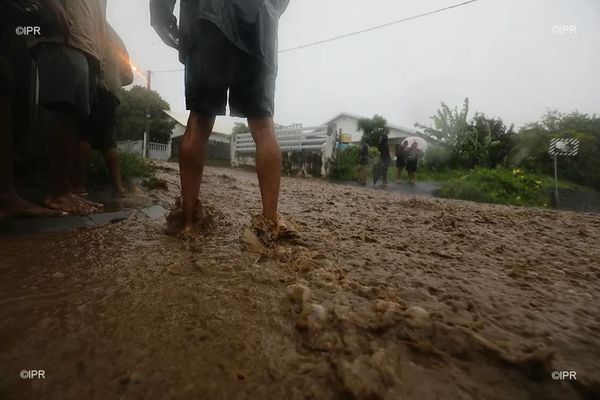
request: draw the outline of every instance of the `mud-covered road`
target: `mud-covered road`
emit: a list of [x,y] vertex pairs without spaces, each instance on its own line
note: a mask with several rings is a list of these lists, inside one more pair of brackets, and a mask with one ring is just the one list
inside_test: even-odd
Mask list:
[[[0,399],[8,399],[440,399],[583,399],[600,397],[600,215],[504,207],[434,199],[420,199],[371,189],[339,186],[315,180],[284,179],[280,209],[302,234],[300,243],[284,245],[274,253],[262,255],[244,248],[239,236],[259,209],[258,185],[253,173],[208,167],[203,187],[204,201],[222,213],[215,228],[193,242],[164,235],[164,223],[135,218],[98,229],[42,236],[0,237]],[[177,172],[164,167],[160,175],[169,182],[169,192],[155,192],[156,201],[173,202],[178,190]],[[21,370],[45,370],[45,379],[20,379]],[[576,380],[552,380],[553,371],[576,371]]]

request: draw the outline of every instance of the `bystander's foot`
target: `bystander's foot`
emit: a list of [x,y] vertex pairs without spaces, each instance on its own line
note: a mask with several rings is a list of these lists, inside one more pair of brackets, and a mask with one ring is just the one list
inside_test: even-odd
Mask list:
[[0,197],[0,218],[17,217],[41,218],[61,216],[65,214],[63,212],[43,207],[27,201],[16,195],[15,196],[5,197]]
[[54,210],[73,215],[85,215],[101,211],[103,210],[103,204],[95,203],[72,194],[69,193],[58,196],[48,196],[45,201],[45,206],[53,210]]
[[84,185],[73,185],[71,192],[73,195],[80,196],[88,196],[88,193]]

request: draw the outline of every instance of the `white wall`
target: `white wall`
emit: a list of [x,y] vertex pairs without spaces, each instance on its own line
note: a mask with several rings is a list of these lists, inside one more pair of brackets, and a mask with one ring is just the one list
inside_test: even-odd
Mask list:
[[[337,128],[342,130],[342,134],[352,135],[352,142],[358,142],[362,139],[363,131],[357,131],[358,125],[358,120],[352,117],[343,115],[337,119],[331,122],[337,124]],[[411,136],[411,134],[394,128],[390,128],[389,139],[398,138],[403,138]]]
[[357,131],[358,125],[358,121],[354,118],[347,116],[341,116],[341,117],[331,122],[336,124],[338,130],[341,129],[343,134],[352,135],[352,142],[356,142],[361,140],[362,136],[362,132]]

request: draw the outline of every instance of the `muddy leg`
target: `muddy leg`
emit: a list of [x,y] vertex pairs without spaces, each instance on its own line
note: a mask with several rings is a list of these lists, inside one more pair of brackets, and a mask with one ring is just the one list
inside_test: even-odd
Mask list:
[[103,155],[108,169],[111,176],[111,180],[113,188],[115,195],[120,196],[124,196],[125,190],[122,181],[120,166],[118,149],[114,147],[105,150]]
[[73,166],[74,159],[78,141],[77,140],[78,132],[77,121],[77,117],[68,113],[61,113],[56,115],[56,119],[53,123],[55,129],[53,133],[52,166],[52,185],[53,195],[56,197],[70,193],[71,189],[70,180],[70,176]]
[[49,208],[72,214],[87,214],[102,210],[102,205],[90,202],[80,198],[71,193],[71,185],[70,180],[78,145],[79,119],[76,114],[69,112],[60,112],[55,116],[56,120],[52,123],[53,129],[53,145],[51,158],[52,168],[52,194],[46,199],[45,204]]
[[248,121],[251,132],[256,145],[256,167],[261,195],[263,210],[263,216],[269,221],[273,222],[276,227],[278,223],[278,202],[280,187],[282,160],[281,152],[275,134],[273,119],[270,117],[265,118],[249,118]]
[[184,224],[183,233],[188,232],[193,230],[196,213],[197,203],[205,160],[206,152],[206,144],[212,131],[214,125],[215,117],[210,117],[202,116],[192,111],[190,114],[186,130],[181,142],[181,146],[179,158],[182,195]]
[[38,206],[25,200],[18,196],[14,183],[14,172],[12,154],[12,105],[9,98],[0,94],[0,218],[4,217],[13,216],[48,217],[60,215],[60,213],[43,207]]
[[389,165],[387,164],[386,163],[383,167],[383,181],[382,185],[385,186],[388,184],[388,173]]

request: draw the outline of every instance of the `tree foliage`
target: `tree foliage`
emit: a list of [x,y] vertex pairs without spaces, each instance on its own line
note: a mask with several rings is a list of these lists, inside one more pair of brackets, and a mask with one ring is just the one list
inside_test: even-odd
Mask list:
[[363,132],[363,140],[365,140],[369,146],[377,146],[383,133],[389,133],[389,128],[388,128],[386,119],[379,115],[376,115],[372,118],[360,118],[358,121],[358,129]]
[[130,90],[120,89],[117,94],[121,102],[117,115],[117,136],[118,140],[142,140],[146,127],[146,115],[147,109],[150,117],[149,141],[160,143],[168,143],[175,124],[173,120],[163,113],[163,110],[170,110],[169,104],[155,91],[151,91],[141,86],[135,86]]
[[506,164],[512,143],[513,127],[507,127],[501,119],[488,117],[483,113],[476,113],[472,119],[468,121],[469,101],[467,97],[459,111],[456,106],[452,109],[444,103],[431,118],[434,126],[430,127],[419,124],[417,126],[424,129],[426,133],[436,139],[437,143],[428,150],[425,156],[425,163],[427,167],[436,170],[451,168],[468,169],[478,167],[495,167]]
[[249,127],[244,123],[238,122],[236,122],[232,131],[232,135],[235,135],[249,133],[250,131]]
[[510,154],[511,163],[528,171],[533,171],[549,175],[553,175],[553,160],[548,151],[551,139],[556,138],[572,138],[580,140],[579,154],[575,157],[559,157],[558,168],[559,175],[562,179],[566,179],[579,184],[600,190],[600,117],[576,112],[568,114],[562,114],[555,111],[549,111],[537,122],[528,124],[522,128],[517,136]]

